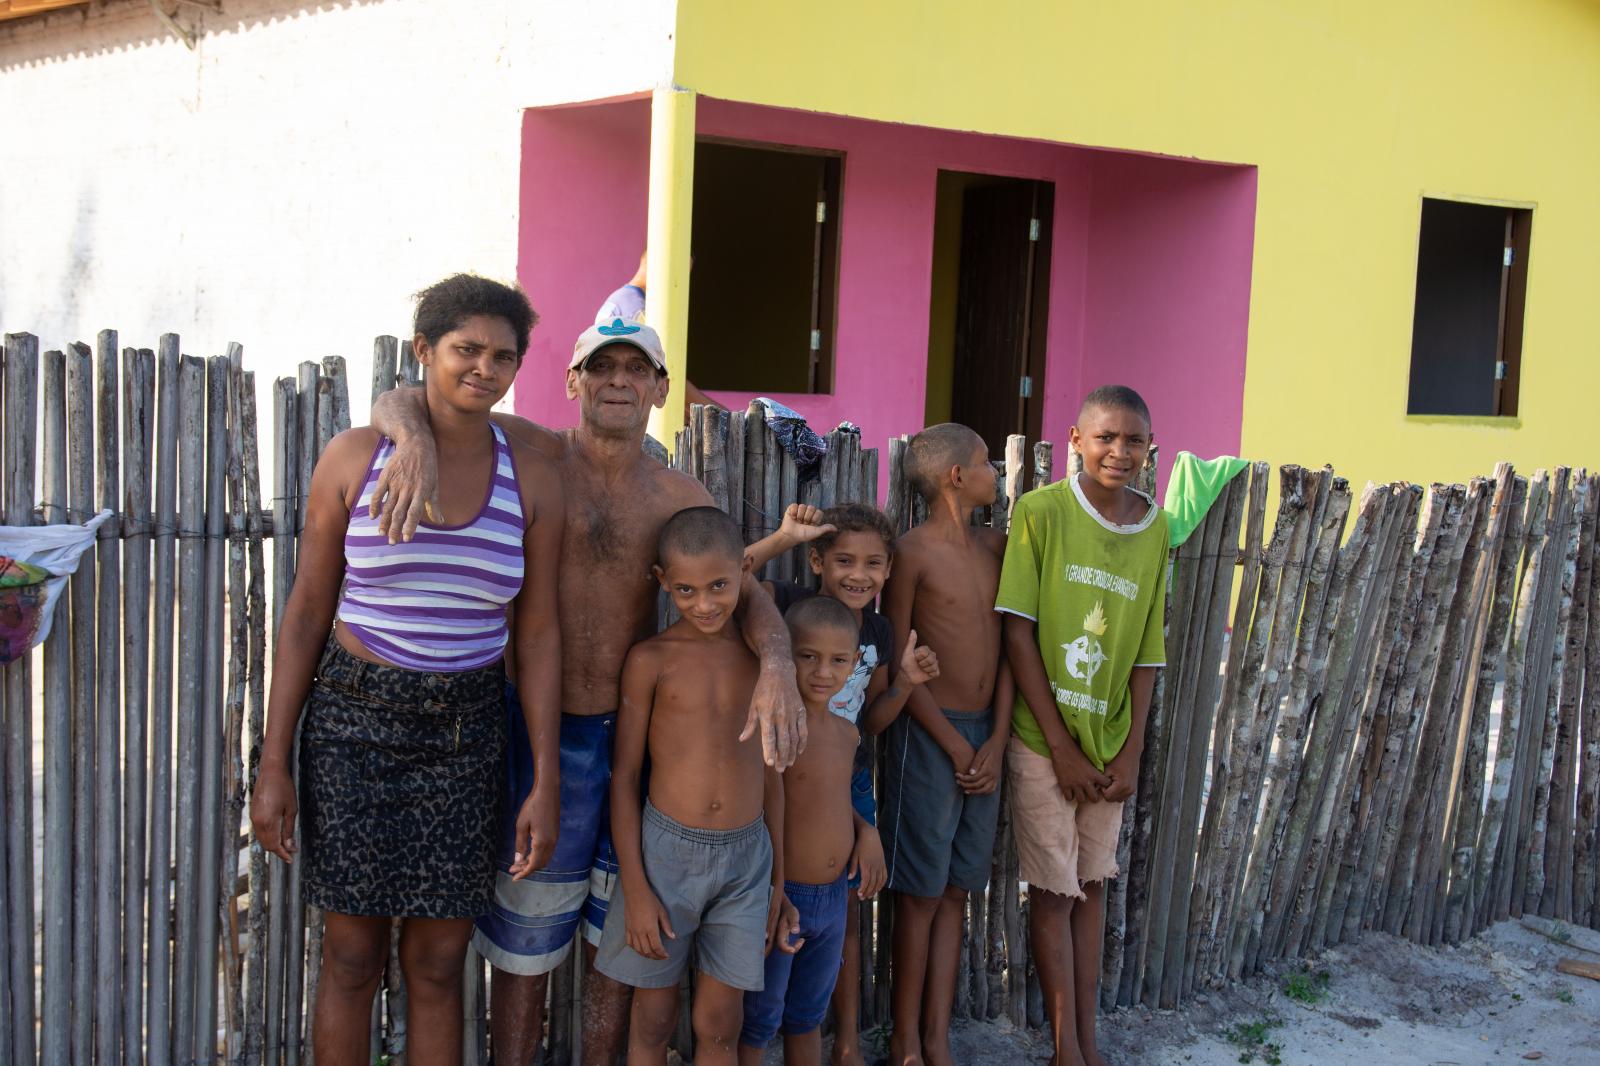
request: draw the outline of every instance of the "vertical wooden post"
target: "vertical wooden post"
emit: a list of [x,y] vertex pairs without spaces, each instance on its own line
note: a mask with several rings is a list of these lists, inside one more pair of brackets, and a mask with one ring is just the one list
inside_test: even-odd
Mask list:
[[1523,729],[1523,682],[1527,648],[1535,622],[1534,605],[1545,553],[1544,536],[1548,481],[1545,471],[1537,471],[1527,490],[1522,574],[1506,659],[1504,688],[1493,769],[1478,844],[1481,860],[1474,878],[1474,896],[1478,912],[1475,924],[1480,927],[1504,917],[1499,902],[1515,837],[1515,823],[1511,820],[1517,761]]
[[[1239,676],[1248,641],[1251,614],[1257,591],[1262,560],[1269,465],[1261,462],[1252,463],[1244,507],[1245,547],[1240,555],[1244,563],[1228,646],[1228,655],[1213,730],[1209,794],[1197,849],[1195,883],[1191,891],[1189,925],[1198,933],[1193,951],[1194,963],[1186,963],[1186,980],[1193,984],[1214,969],[1223,890],[1218,853],[1225,830],[1224,813],[1234,806],[1228,795],[1232,773],[1231,747],[1234,707],[1239,687]],[[1218,547],[1220,552],[1235,547],[1236,543]]]
[[1053,453],[1051,441],[1037,441],[1034,446],[1033,457],[1032,488],[1036,489],[1051,483],[1054,479],[1053,472]]
[[906,506],[906,484],[904,468],[907,441],[903,438],[891,438],[888,443],[889,480],[888,493],[885,503],[885,512],[897,534],[905,533],[909,527],[909,518]]
[[1547,535],[1547,576],[1542,583],[1543,609],[1536,613],[1539,623],[1537,642],[1532,645],[1524,689],[1529,714],[1524,721],[1523,770],[1519,787],[1515,789],[1519,846],[1515,854],[1508,903],[1512,914],[1519,916],[1528,909],[1534,854],[1539,855],[1539,879],[1542,888],[1542,818],[1548,799],[1548,767],[1545,762],[1546,736],[1552,731],[1554,703],[1551,698],[1552,654],[1560,654],[1555,635],[1568,618],[1562,608],[1565,599],[1568,532],[1571,515],[1570,469],[1560,466],[1554,472]]
[[176,830],[174,839],[175,891],[175,963],[173,975],[173,1020],[172,1055],[186,1060],[195,1057],[195,992],[199,984],[198,967],[210,964],[199,955],[199,914],[196,908],[202,871],[198,854],[203,770],[204,604],[205,372],[204,360],[186,355],[181,358],[180,393],[179,562],[177,704],[177,777]]
[[1595,531],[1595,501],[1590,494],[1591,480],[1581,471],[1573,486],[1574,516],[1568,549],[1574,555],[1572,566],[1564,577],[1571,580],[1571,592],[1563,591],[1563,605],[1570,603],[1567,626],[1557,635],[1561,650],[1556,727],[1549,798],[1543,889],[1537,908],[1541,916],[1572,919],[1573,807],[1576,801],[1578,750],[1576,746],[1580,695],[1583,684],[1584,648],[1591,623],[1589,598]]
[[[71,713],[71,620],[66,596],[58,601],[44,652],[44,818],[42,908],[43,979],[40,1030],[40,1061],[46,1066],[67,1066],[71,1059],[72,887],[73,743]],[[70,523],[68,503],[66,365],[62,351],[45,352],[42,370],[42,474],[41,499],[47,524]]]
[[175,608],[175,567],[177,532],[177,510],[180,356],[178,335],[162,334],[158,347],[157,412],[152,596],[153,620],[150,675],[150,805],[148,869],[149,923],[148,999],[145,1022],[149,1061],[160,1063],[171,1061],[170,1016],[172,961],[172,821],[174,628],[179,612]]
[[[1598,868],[1595,862],[1600,804],[1600,626],[1591,615],[1600,607],[1600,518],[1597,518],[1597,529],[1593,538],[1589,596],[1591,616],[1585,646],[1584,691],[1580,706],[1581,765],[1577,796],[1573,867],[1573,919],[1600,928],[1600,908],[1596,904]],[[1590,476],[1590,499],[1597,501],[1596,511],[1600,513],[1600,477]]]
[[[234,364],[239,395],[249,583],[247,595],[249,624],[248,645],[248,726],[244,785],[247,796],[253,796],[263,740],[265,708],[266,641],[264,532],[259,470],[258,423],[254,374],[242,371],[242,353],[236,353]],[[249,909],[247,922],[249,950],[245,963],[245,987],[242,999],[243,1025],[242,1058],[245,1066],[255,1066],[262,1061],[266,1018],[266,956],[268,935],[267,900],[269,885],[266,853],[252,832],[249,843]]]
[[[6,949],[11,1012],[9,1050],[18,1066],[30,1066],[35,1060],[35,1044],[32,749],[32,694],[31,655],[25,655],[4,668],[5,722],[5,829],[5,919],[10,931]],[[37,337],[25,334],[6,334],[4,347],[5,519],[8,525],[32,526],[35,497],[35,446],[37,426],[38,354]]]
[[744,475],[745,495],[742,516],[743,534],[747,544],[756,542],[767,534],[767,519],[765,515],[764,481],[767,462],[765,408],[753,401],[747,409],[745,421],[745,470]]
[[[95,859],[94,759],[97,748],[95,737],[96,561],[94,552],[86,552],[71,582],[73,765],[73,846],[75,871],[92,869]],[[69,519],[83,523],[95,513],[94,412],[93,359],[86,344],[71,344],[68,356]],[[94,1056],[95,896],[93,890],[73,893],[73,977],[72,1056],[73,1062],[90,1062]],[[153,1047],[161,1034],[152,1032]]]
[[[121,824],[121,671],[120,520],[115,516],[101,526],[96,546],[98,565],[97,605],[96,794],[96,1052],[102,1062],[121,1060]],[[97,339],[97,467],[100,508],[120,510],[118,352],[116,331],[102,330]]]
[[[293,580],[298,514],[298,433],[296,429],[296,380],[285,377],[274,382],[274,485],[272,505],[273,577],[272,635],[274,644],[284,616]],[[298,1047],[300,1027],[298,993],[294,996],[296,1012],[288,1015],[284,1008],[289,995],[287,984],[288,954],[304,951],[303,942],[289,943],[290,909],[288,868],[281,860],[271,856],[267,861],[269,870],[269,899],[263,1046],[268,1062],[276,1063],[286,1054],[288,1044]]]
[[1570,628],[1575,600],[1577,564],[1581,524],[1581,511],[1587,506],[1586,481],[1580,478],[1575,484],[1562,477],[1568,485],[1556,547],[1562,550],[1555,621],[1546,640],[1544,687],[1544,721],[1541,733],[1534,782],[1530,840],[1526,860],[1526,883],[1522,895],[1522,906],[1525,913],[1542,913],[1541,902],[1546,886],[1546,862],[1549,839],[1550,811],[1557,789],[1554,773],[1562,701],[1560,691],[1569,643],[1567,635]]
[[123,507],[125,524],[123,621],[126,632],[123,683],[125,698],[125,761],[122,780],[125,859],[123,873],[123,955],[122,998],[125,1064],[135,1066],[144,1061],[144,942],[146,890],[146,782],[149,758],[146,730],[148,716],[151,582],[151,474],[155,409],[154,352],[127,348],[123,354],[124,415],[122,446],[127,472]]
[[1488,726],[1497,677],[1503,667],[1515,588],[1515,579],[1524,537],[1522,518],[1527,489],[1526,479],[1514,475],[1508,463],[1497,468],[1497,485],[1491,518],[1491,543],[1485,569],[1492,574],[1490,614],[1480,640],[1475,679],[1465,698],[1472,700],[1458,804],[1459,813],[1454,834],[1454,853],[1470,849],[1473,857],[1466,876],[1452,879],[1447,905],[1445,940],[1452,944],[1476,929],[1474,918],[1478,875],[1486,866],[1486,857],[1478,846],[1483,823],[1484,791],[1489,770],[1486,766]]
[[375,403],[383,393],[395,387],[398,375],[399,357],[399,342],[394,336],[382,335],[374,339],[371,391],[371,402]]
[[[202,579],[204,603],[198,618],[205,619],[197,710],[200,715],[200,811],[195,859],[200,867],[195,904],[195,951],[198,983],[195,992],[195,1059],[209,1062],[216,1054],[216,1009],[219,908],[221,902],[222,802],[222,720],[224,716],[224,636],[227,632],[227,432],[227,381],[231,372],[226,355],[215,355],[206,361],[205,452],[205,574]],[[234,841],[238,826],[228,826],[227,837]]]
[[737,525],[743,526],[747,501],[745,449],[746,443],[746,411],[724,412],[722,416],[725,433],[725,475],[727,483],[728,512]]

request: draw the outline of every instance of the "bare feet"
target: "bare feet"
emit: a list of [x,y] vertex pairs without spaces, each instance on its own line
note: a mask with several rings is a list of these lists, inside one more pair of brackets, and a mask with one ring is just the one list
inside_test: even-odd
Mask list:
[[948,1033],[940,1034],[933,1034],[924,1032],[921,1037],[923,1054],[923,1060],[927,1066],[956,1066],[949,1043]]
[[1108,1066],[1107,1062],[1099,1053],[1095,1047],[1090,1047],[1082,1050],[1084,1066]]
[[896,1034],[891,1037],[888,1060],[891,1066],[926,1066],[920,1043],[915,1037],[903,1040]]
[[830,1057],[831,1066],[866,1066],[866,1062],[859,1049],[859,1038],[852,1040],[835,1040]]
[[[1082,1057],[1079,1049],[1073,1048],[1063,1057],[1059,1050],[1048,1061],[1047,1066],[1089,1066]],[[1105,1066],[1104,1060],[1096,1058],[1095,1062],[1101,1066]]]

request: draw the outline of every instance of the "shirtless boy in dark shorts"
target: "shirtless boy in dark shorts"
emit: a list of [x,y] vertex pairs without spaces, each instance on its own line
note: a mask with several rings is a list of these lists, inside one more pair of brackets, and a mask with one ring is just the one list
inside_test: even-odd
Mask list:
[[1014,694],[1009,669],[1001,662],[1001,624],[992,609],[1005,548],[1005,534],[969,523],[974,508],[994,503],[997,481],[982,438],[965,426],[947,423],[927,428],[912,439],[905,459],[908,477],[928,503],[928,520],[897,540],[894,570],[886,589],[885,606],[900,648],[914,632],[937,656],[939,675],[912,690],[905,713],[890,724],[880,822],[891,890],[899,893],[894,926],[891,1064],[952,1064],[948,1032],[959,962],[962,914],[968,892],[981,891],[988,882],[998,813],[998,788]]

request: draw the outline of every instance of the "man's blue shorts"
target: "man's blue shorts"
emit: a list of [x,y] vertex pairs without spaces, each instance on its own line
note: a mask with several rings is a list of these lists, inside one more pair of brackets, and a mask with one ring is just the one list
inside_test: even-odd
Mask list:
[[513,686],[506,684],[507,744],[504,819],[500,834],[494,901],[490,911],[477,919],[472,946],[497,969],[531,976],[552,971],[565,959],[580,928],[588,942],[598,944],[618,868],[610,831],[609,800],[615,713],[590,716],[562,714],[559,757],[561,778],[559,835],[555,852],[545,867],[516,882],[510,875],[517,815],[533,785],[534,771],[526,724]]
[[785,893],[798,912],[802,945],[796,954],[788,954],[775,946],[766,958],[763,990],[745,993],[741,1044],[764,1049],[780,1029],[787,1035],[800,1035],[816,1029],[822,1024],[841,968],[849,894],[843,876],[830,884],[818,885],[785,882]]

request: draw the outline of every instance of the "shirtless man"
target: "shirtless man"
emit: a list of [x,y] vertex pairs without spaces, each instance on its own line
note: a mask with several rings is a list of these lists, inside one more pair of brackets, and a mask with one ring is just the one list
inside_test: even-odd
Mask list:
[[905,713],[888,730],[888,762],[880,822],[891,890],[898,893],[894,927],[891,1062],[895,1066],[948,1066],[953,1062],[947,1037],[959,965],[962,914],[968,892],[981,891],[988,880],[998,813],[997,792],[1014,696],[1010,669],[1001,661],[1001,621],[992,609],[1007,539],[999,531],[969,524],[974,509],[995,502],[996,477],[982,439],[968,427],[947,423],[927,428],[911,439],[906,460],[906,474],[928,505],[928,520],[898,539],[884,605],[900,649],[914,633],[938,655],[939,675],[911,690]]
[[[629,1005],[630,989],[596,972],[591,965],[618,870],[609,832],[609,777],[621,671],[629,647],[656,632],[657,583],[652,574],[658,535],[669,517],[685,508],[712,502],[700,482],[646,457],[641,449],[651,408],[664,407],[670,386],[660,339],[647,325],[593,326],[580,337],[566,373],[567,396],[580,404],[580,425],[557,433],[515,416],[494,416],[506,433],[536,447],[557,465],[567,508],[558,591],[562,655],[561,826],[554,858],[537,876],[512,882],[506,853],[494,910],[479,921],[473,944],[495,967],[491,993],[491,1024],[497,1062],[530,1064],[541,1038],[547,974],[563,962],[581,923],[588,962],[584,989],[583,1062],[607,1066],[616,1060]],[[765,762],[781,771],[805,744],[805,725],[786,628],[770,597],[746,575],[741,591],[740,633],[761,663],[745,734],[759,728]],[[390,539],[408,539],[428,507],[436,513],[436,457],[419,390],[392,390],[374,405],[371,422],[398,445],[373,496]],[[532,785],[532,765],[510,762],[506,801],[513,812]]]

